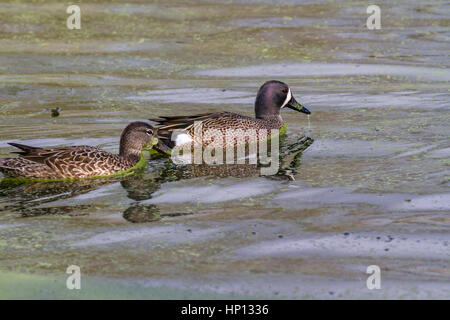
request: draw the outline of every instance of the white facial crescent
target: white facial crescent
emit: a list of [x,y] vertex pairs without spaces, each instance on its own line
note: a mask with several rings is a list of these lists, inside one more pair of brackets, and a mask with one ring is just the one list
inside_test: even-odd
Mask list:
[[284,108],[291,99],[292,97],[290,87],[286,98],[284,102],[281,107],[282,108]]

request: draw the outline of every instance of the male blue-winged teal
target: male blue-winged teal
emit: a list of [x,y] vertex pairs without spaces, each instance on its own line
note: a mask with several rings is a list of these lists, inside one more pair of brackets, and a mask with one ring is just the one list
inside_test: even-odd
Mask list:
[[85,178],[89,177],[111,175],[132,168],[140,161],[143,148],[147,145],[153,145],[156,141],[156,130],[146,123],[142,122],[132,122],[123,130],[120,141],[120,149],[119,154],[113,154],[95,147],[87,146],[76,146],[53,148],[49,149],[29,146],[13,143],[9,144],[22,150],[16,153],[20,155],[16,158],[6,158],[0,159],[0,172],[3,172],[6,177],[17,177],[39,179]]
[[[271,80],[263,84],[258,91],[255,102],[255,118],[253,118],[230,112],[220,112],[199,114],[188,116],[162,116],[158,118],[153,118],[148,120],[158,123],[158,136],[166,146],[171,148],[193,142],[205,146],[211,144],[211,136],[205,135],[208,130],[213,131],[219,130],[225,138],[228,129],[243,129],[241,130],[255,129],[257,136],[257,140],[265,138],[271,134],[271,129],[281,129],[283,125],[283,120],[279,111],[285,107],[307,114],[311,113],[308,109],[297,102],[287,84],[275,80]],[[174,142],[172,139],[172,133],[177,130],[186,130],[186,133],[177,135]],[[196,132],[200,132],[199,127],[201,123],[202,140],[198,141]],[[261,129],[265,129],[266,136],[262,136],[257,133]],[[223,144],[228,145],[224,138]],[[237,140],[232,140],[234,146]]]

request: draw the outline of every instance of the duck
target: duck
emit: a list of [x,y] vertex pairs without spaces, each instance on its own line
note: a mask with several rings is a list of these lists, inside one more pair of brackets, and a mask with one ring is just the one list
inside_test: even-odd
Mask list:
[[0,171],[7,177],[37,179],[51,179],[84,178],[113,175],[132,168],[136,166],[141,159],[143,149],[158,144],[157,134],[157,130],[145,122],[138,122],[129,123],[121,133],[119,154],[114,154],[92,146],[71,146],[51,148],[46,148],[30,146],[17,143],[8,143],[21,150],[16,152],[19,156],[14,158],[0,158]]
[[[221,132],[223,138],[229,129],[242,130],[255,129],[253,132],[257,135],[256,140],[260,140],[270,135],[273,129],[280,130],[284,124],[280,111],[286,107],[308,115],[312,113],[307,108],[296,101],[290,88],[286,83],[276,80],[271,80],[266,82],[259,88],[255,102],[255,118],[225,111],[220,112],[206,113],[184,116],[160,116],[156,118],[150,118],[149,120],[155,123],[158,130],[158,137],[167,148],[181,147],[186,144],[193,145],[200,145],[204,147],[212,143],[224,147],[231,145],[236,146],[238,138],[227,141],[225,138],[215,142],[207,132]],[[263,134],[259,134],[261,129],[265,129]],[[159,152],[158,148],[154,148]]]

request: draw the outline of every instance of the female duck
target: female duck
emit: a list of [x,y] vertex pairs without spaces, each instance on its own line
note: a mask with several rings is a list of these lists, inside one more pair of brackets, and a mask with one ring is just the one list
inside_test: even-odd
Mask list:
[[89,146],[77,146],[54,148],[49,149],[45,148],[34,147],[13,143],[9,144],[20,149],[18,158],[6,158],[0,159],[0,172],[3,172],[6,177],[17,177],[37,179],[85,178],[89,177],[109,175],[132,168],[139,162],[143,148],[148,144],[152,145],[157,142],[156,135],[156,131],[149,124],[142,122],[133,122],[123,130],[120,141],[120,150],[119,154],[113,154],[97,148]]

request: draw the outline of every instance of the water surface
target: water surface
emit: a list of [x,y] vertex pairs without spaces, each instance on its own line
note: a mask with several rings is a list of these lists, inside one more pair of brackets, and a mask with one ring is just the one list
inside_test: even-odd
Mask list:
[[[82,30],[67,30],[65,4],[54,1],[2,1],[0,8],[0,156],[7,156],[13,149],[6,144],[11,141],[43,146],[82,144],[96,145],[117,153],[120,133],[128,122],[162,115],[198,113],[227,110],[253,116],[253,100],[260,85],[273,77],[289,84],[296,98],[313,112],[309,121],[303,114],[282,110],[289,133],[284,146],[294,145],[306,136],[310,138],[297,157],[287,151],[282,173],[274,177],[261,177],[251,167],[238,173],[230,168],[213,173],[207,168],[173,169],[162,159],[153,160],[135,177],[74,183],[37,184],[16,186],[0,182],[0,288],[14,288],[1,297],[210,298],[246,297],[271,298],[449,298],[450,264],[449,120],[449,5],[439,1],[382,1],[382,30],[366,30],[366,1],[283,1],[211,0],[195,2],[172,0],[163,2],[134,1],[120,2],[86,1],[82,3]],[[79,294],[65,289],[65,271],[68,265],[80,265],[85,287]],[[382,291],[366,289],[366,267],[375,264],[382,269]],[[53,119],[47,109],[61,107],[61,115]]]

